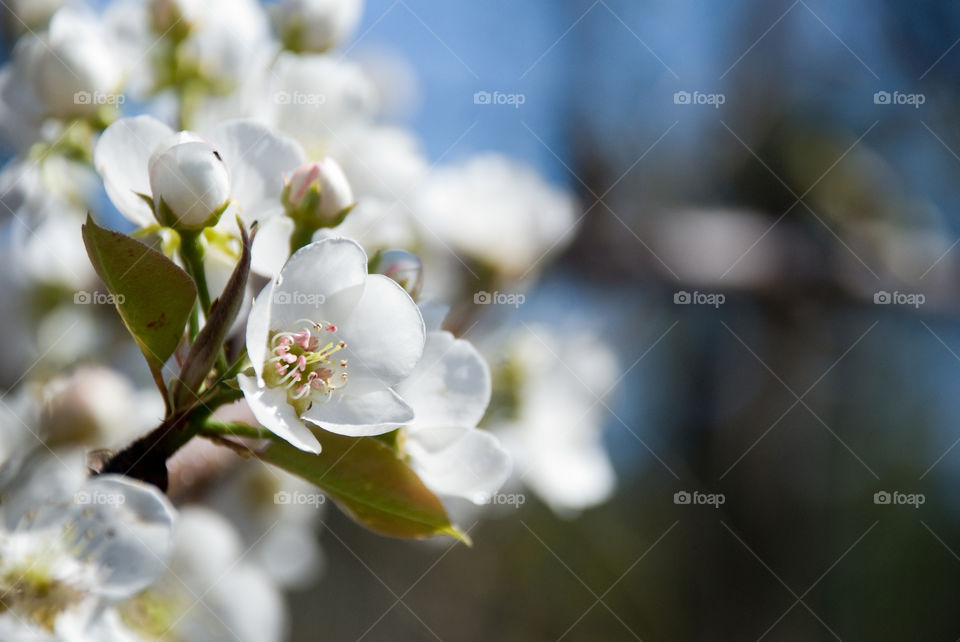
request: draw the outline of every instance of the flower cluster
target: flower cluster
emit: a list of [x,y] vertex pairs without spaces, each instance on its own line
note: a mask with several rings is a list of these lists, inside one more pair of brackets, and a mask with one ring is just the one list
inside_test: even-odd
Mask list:
[[[288,630],[282,590],[312,583],[323,564],[314,534],[328,499],[366,527],[385,535],[421,539],[445,534],[469,541],[452,516],[488,503],[504,485],[525,480],[557,510],[586,508],[609,495],[614,481],[595,425],[554,433],[553,420],[590,402],[544,374],[504,333],[520,332],[474,293],[510,289],[520,301],[549,257],[568,241],[576,226],[572,198],[523,165],[494,154],[431,171],[415,134],[384,122],[387,95],[365,68],[337,51],[358,26],[360,1],[282,0],[271,15],[254,0],[149,0],[86,8],[81,2],[15,3],[11,9],[25,29],[0,75],[0,134],[17,154],[0,172],[1,281],[9,303],[0,309],[0,329],[7,338],[0,378],[0,640],[281,640]],[[466,335],[484,337],[488,360]]]

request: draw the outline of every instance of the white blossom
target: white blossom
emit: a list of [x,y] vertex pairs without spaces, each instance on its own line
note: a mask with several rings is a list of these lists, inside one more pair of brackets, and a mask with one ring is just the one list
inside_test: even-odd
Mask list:
[[510,457],[493,434],[476,428],[486,410],[491,398],[491,380],[488,365],[471,343],[439,328],[442,314],[424,312],[424,317],[430,319],[423,356],[411,375],[397,386],[397,390],[413,407],[416,417],[405,425],[402,447],[412,465],[425,484],[438,494],[462,497],[479,504],[488,500],[508,478],[511,468]]
[[189,505],[181,509],[175,529],[172,550],[166,572],[145,590],[114,605],[105,615],[110,629],[123,632],[128,642],[148,642],[159,639],[194,640],[208,642],[280,642],[285,636],[286,614],[281,595],[268,576],[245,555],[247,549],[236,530],[219,514],[201,507]]
[[[546,325],[531,324],[506,341],[506,369],[517,407],[511,409],[511,418],[495,421],[489,428],[497,434],[514,459],[519,478],[560,514],[572,514],[603,502],[612,494],[615,486],[615,473],[602,441],[602,430],[608,412],[600,402],[615,384],[619,374],[616,357],[609,345],[593,334],[561,331]],[[578,356],[575,363],[566,363],[573,345]]]
[[[259,115],[283,132],[301,142],[312,155],[320,156],[341,131],[352,123],[369,122],[378,110],[377,92],[371,81],[357,64],[329,55],[296,55],[285,53],[280,55],[272,67],[266,91],[262,92],[264,101]],[[342,154],[332,153],[342,161],[346,160]]]
[[67,118],[90,115],[107,104],[117,104],[116,92],[120,91],[124,68],[111,50],[111,35],[93,14],[66,6],[54,14],[46,32],[25,34],[17,43],[10,62],[0,73],[0,98],[7,109],[38,121],[46,117]]
[[574,202],[566,192],[550,185],[532,169],[500,155],[491,153],[478,156],[461,165],[439,168],[430,178],[415,202],[414,210],[418,220],[428,231],[424,235],[425,242],[435,239],[510,276],[519,277],[535,267],[550,253],[562,248],[572,237],[577,222]]
[[296,51],[323,52],[335,46],[351,35],[359,22],[363,9],[363,0],[283,0],[277,8],[275,17],[279,34],[287,47]]
[[152,486],[114,474],[86,479],[82,462],[73,457],[28,455],[8,460],[0,470],[0,593],[4,596],[4,610],[0,615],[0,631],[18,631],[5,639],[27,639],[31,636],[45,636],[69,641],[98,639],[88,633],[102,612],[102,606],[128,598],[150,585],[164,570],[171,546],[174,509],[162,494]]
[[[237,206],[240,215],[248,223],[279,211],[284,173],[290,173],[304,162],[303,149],[293,140],[276,134],[263,125],[248,120],[235,120],[223,123],[201,137],[211,145],[210,158],[203,161],[212,165],[219,160],[225,165],[231,180],[230,200]],[[171,128],[148,115],[118,120],[105,130],[95,149],[94,162],[103,179],[108,194],[116,207],[131,221],[145,227],[154,224],[152,209],[137,193],[152,195],[150,169],[152,156],[155,166],[164,155],[179,147],[202,144],[200,134],[182,133],[176,136]],[[219,195],[222,188],[222,175],[217,171],[210,183],[211,191]],[[196,194],[186,185],[181,185],[181,191],[187,205],[191,196],[197,201],[206,191]],[[165,182],[171,192],[177,191],[175,179]],[[190,147],[185,155],[189,160],[196,152],[197,148]],[[158,148],[167,149],[153,158]]]
[[425,337],[424,323],[416,305],[399,284],[382,275],[367,275],[367,257],[358,244],[344,237],[313,242],[291,256],[277,278],[263,289],[254,302],[247,324],[246,345],[256,376],[239,375],[238,380],[251,409],[262,425],[303,450],[319,453],[321,445],[309,425],[349,436],[375,435],[391,431],[413,419],[411,407],[391,388],[409,375],[422,354]]

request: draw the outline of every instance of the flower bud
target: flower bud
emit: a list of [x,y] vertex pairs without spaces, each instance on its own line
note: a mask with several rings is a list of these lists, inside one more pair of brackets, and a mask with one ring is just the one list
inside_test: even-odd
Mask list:
[[202,6],[200,0],[149,0],[149,13],[153,29],[158,33],[168,35],[175,41],[181,40],[187,36],[198,20],[202,12]]
[[120,87],[122,71],[114,55],[100,37],[82,30],[73,39],[41,37],[26,42],[14,63],[23,65],[23,71],[48,115],[60,118],[84,116],[94,113],[107,102],[114,102],[118,99],[112,94]]
[[363,0],[285,0],[278,9],[276,14],[278,31],[286,49],[299,53],[308,52],[321,53],[331,48],[351,35],[358,25],[363,9]]
[[422,261],[417,255],[403,249],[392,249],[379,252],[371,261],[370,268],[372,272],[384,275],[395,281],[403,287],[413,299],[417,299],[422,289],[423,283],[423,272]]
[[157,219],[163,225],[177,229],[194,230],[215,225],[229,201],[231,185],[228,169],[213,146],[188,132],[180,132],[175,140],[160,145],[149,160],[149,178]]
[[136,391],[129,381],[114,371],[98,367],[82,367],[71,375],[54,379],[43,390],[43,410],[37,423],[47,444],[58,444],[111,443],[125,440],[134,427],[130,424],[144,423],[134,416]]
[[282,200],[289,216],[293,219],[303,221],[313,228],[334,227],[340,223],[354,204],[354,200],[352,190],[339,164],[331,158],[326,158],[320,161],[306,164],[297,169],[286,183],[282,195]]

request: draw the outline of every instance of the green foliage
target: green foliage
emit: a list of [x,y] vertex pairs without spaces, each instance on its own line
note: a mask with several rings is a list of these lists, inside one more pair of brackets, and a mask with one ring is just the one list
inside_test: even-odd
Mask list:
[[469,544],[469,538],[452,526],[442,503],[423,483],[412,469],[399,459],[389,447],[373,437],[354,438],[321,431],[319,436],[323,449],[320,455],[302,451],[282,440],[275,440],[256,455],[262,460],[277,466],[320,487],[345,511],[357,521],[374,531],[387,536],[421,539],[440,534],[453,536]]
[[196,288],[191,278],[181,269],[161,253],[126,235],[99,227],[89,215],[82,229],[83,239],[93,267],[112,295],[117,308],[127,328],[139,346],[159,386],[163,389],[160,373],[162,366],[173,353],[182,338],[185,326],[197,295]]

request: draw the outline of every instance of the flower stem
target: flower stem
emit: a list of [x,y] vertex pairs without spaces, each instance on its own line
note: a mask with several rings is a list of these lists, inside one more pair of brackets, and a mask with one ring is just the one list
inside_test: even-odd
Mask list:
[[296,220],[294,228],[290,240],[290,251],[291,255],[304,246],[312,242],[313,235],[316,230],[316,228],[309,225],[300,220]]
[[228,422],[209,419],[202,426],[198,434],[202,436],[229,436],[260,439],[269,439],[275,436],[273,433],[266,429],[236,422]]
[[211,301],[203,263],[205,250],[202,239],[202,231],[181,231],[181,241],[180,252],[187,270],[197,286],[199,302],[205,317],[209,316]]
[[105,463],[99,473],[116,473],[142,480],[155,485],[165,492],[168,481],[166,461],[195,436],[205,430],[208,423],[215,428],[226,423],[209,419],[219,406],[235,401],[243,396],[241,392],[225,384],[221,384],[197,401],[193,406],[165,419],[159,426],[118,452]]

